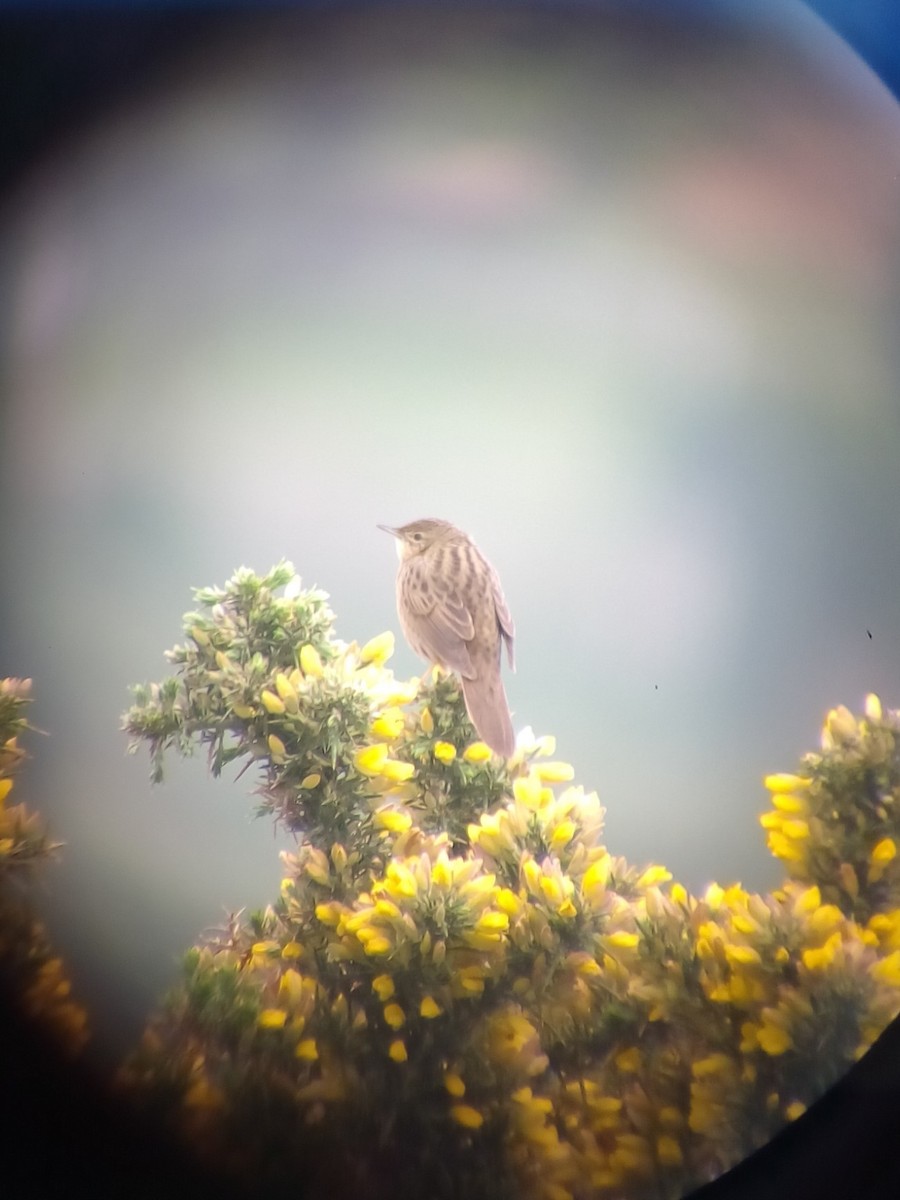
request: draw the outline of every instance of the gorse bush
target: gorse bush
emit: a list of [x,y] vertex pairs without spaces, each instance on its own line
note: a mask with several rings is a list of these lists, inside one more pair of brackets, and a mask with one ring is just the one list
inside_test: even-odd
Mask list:
[[24,803],[10,803],[18,772],[27,757],[20,740],[29,727],[25,714],[30,703],[31,680],[0,679],[0,983],[4,994],[11,996],[17,1009],[55,1036],[63,1051],[74,1054],[82,1049],[88,1037],[86,1012],[70,996],[70,984],[61,960],[55,953],[45,926],[35,915],[29,892],[36,866],[47,861],[58,847],[48,836],[41,817]]
[[213,773],[240,759],[258,770],[260,807],[296,833],[296,852],[285,854],[281,894],[265,911],[231,923],[186,955],[183,980],[151,1023],[122,1077],[140,1103],[169,1114],[202,1153],[260,1187],[299,1184],[320,1195],[496,1198],[675,1197],[722,1172],[801,1113],[863,1053],[900,1009],[900,871],[897,866],[900,718],[870,696],[859,720],[843,707],[828,714],[819,751],[766,782],[773,807],[760,818],[787,878],[771,896],[716,885],[693,897],[660,865],[637,868],[604,847],[602,806],[554,756],[553,739],[522,732],[513,758],[502,762],[475,738],[453,677],[398,681],[386,665],[394,639],[385,633],[362,645],[338,641],[323,593],[301,589],[288,563],[261,577],[242,569],[222,588],[197,591],[198,610],[185,617],[186,642],[169,653],[176,674],[140,690],[124,721],[133,747],[149,744],[154,779],[161,779],[165,753],[207,746]]

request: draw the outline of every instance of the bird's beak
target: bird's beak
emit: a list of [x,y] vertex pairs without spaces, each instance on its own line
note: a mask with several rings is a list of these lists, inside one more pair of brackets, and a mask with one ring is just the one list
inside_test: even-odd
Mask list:
[[390,534],[395,537],[399,537],[399,531],[395,528],[380,524],[377,524],[376,527],[381,530]]

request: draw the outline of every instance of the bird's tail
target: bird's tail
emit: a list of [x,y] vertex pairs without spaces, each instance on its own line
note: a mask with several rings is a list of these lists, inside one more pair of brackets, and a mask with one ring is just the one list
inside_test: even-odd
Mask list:
[[505,692],[498,668],[496,672],[488,673],[474,679],[462,678],[461,682],[468,715],[480,738],[497,754],[509,759],[515,749],[515,736]]

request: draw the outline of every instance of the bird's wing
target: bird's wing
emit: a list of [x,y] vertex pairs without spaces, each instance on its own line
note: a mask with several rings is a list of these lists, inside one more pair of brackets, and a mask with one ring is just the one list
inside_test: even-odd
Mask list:
[[515,670],[514,655],[515,626],[507,603],[503,593],[497,573],[492,568],[491,573],[491,582],[493,599],[502,640],[505,642],[510,669]]
[[425,615],[408,612],[405,619],[406,629],[408,639],[415,650],[430,661],[455,671],[464,678],[475,678],[477,673],[472,663],[467,643],[451,632],[433,613]]
[[455,588],[435,588],[423,564],[414,560],[406,564],[402,588],[410,640],[419,653],[471,679],[475,674],[467,644],[474,636],[474,626],[471,614]]

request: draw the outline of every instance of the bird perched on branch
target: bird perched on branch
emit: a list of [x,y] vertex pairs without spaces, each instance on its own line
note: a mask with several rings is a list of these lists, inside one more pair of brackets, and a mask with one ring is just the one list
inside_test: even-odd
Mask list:
[[423,519],[395,528],[382,525],[377,526],[396,537],[400,564],[397,577],[397,608],[401,627],[412,649],[429,662],[458,673],[468,714],[480,738],[495,752],[507,758],[513,754],[515,739],[507,700],[500,673],[501,642],[505,642],[510,669],[514,669],[514,626],[497,573],[466,533],[444,520]]

